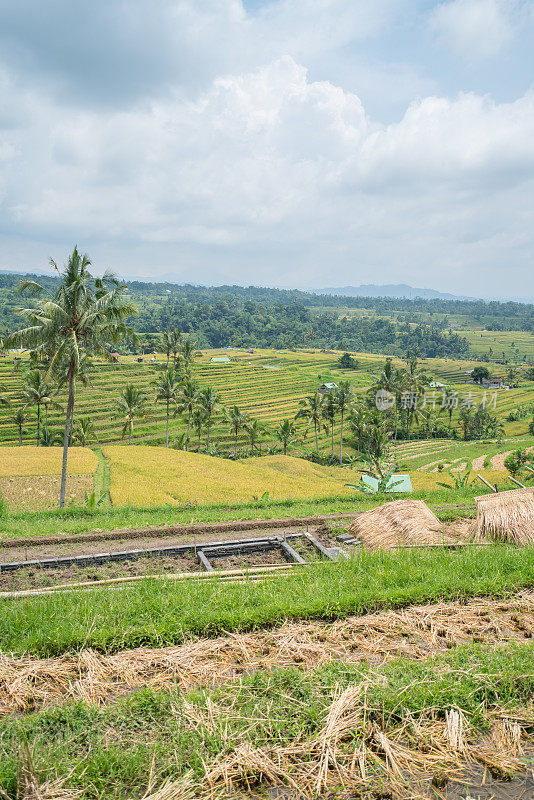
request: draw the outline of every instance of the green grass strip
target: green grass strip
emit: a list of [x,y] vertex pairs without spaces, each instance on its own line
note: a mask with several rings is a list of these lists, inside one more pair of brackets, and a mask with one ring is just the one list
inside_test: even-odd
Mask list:
[[285,619],[323,618],[330,619],[416,603],[427,603],[476,596],[503,596],[534,584],[534,547],[520,549],[494,545],[489,547],[452,551],[441,549],[365,552],[351,560],[334,563],[321,562],[298,570],[288,578],[275,577],[263,582],[234,584],[149,579],[120,589],[103,589],[2,601],[0,607],[0,649],[5,652],[50,656],[85,647],[111,652],[130,647],[179,643],[194,635],[214,636],[225,631],[241,631],[280,623]]
[[[294,517],[363,511],[398,497],[390,494],[367,497],[355,492],[353,496],[346,494],[317,499],[270,501],[254,501],[232,505],[220,504],[139,507],[125,506],[89,508],[85,507],[74,507],[41,511],[14,512],[0,518],[0,540],[68,535],[91,532],[97,529],[101,531],[111,531],[118,528],[138,528],[146,526],[174,525],[217,522],[247,519],[271,519],[290,516]],[[424,491],[413,493],[410,497],[427,500],[430,507],[438,510],[438,515],[442,520],[472,515],[475,511],[474,496],[480,494],[480,487],[474,486],[464,490],[442,490],[432,493]],[[104,470],[99,464],[97,472],[105,492],[106,480]],[[347,471],[347,483],[355,480],[353,472]]]

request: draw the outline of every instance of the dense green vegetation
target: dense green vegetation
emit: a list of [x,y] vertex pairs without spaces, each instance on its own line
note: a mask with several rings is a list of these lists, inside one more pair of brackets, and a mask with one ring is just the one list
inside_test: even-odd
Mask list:
[[[137,330],[145,335],[178,326],[195,334],[201,346],[245,345],[266,347],[319,346],[398,353],[417,344],[424,355],[459,355],[468,351],[463,337],[451,332],[457,325],[496,331],[534,331],[534,307],[528,304],[454,300],[352,297],[313,294],[296,290],[231,286],[208,287],[132,281],[126,284],[140,311],[135,324]],[[11,331],[19,325],[14,311],[20,304],[14,290],[20,276],[4,273],[0,278],[0,323]],[[30,276],[51,290],[57,287],[57,277]],[[417,333],[410,333],[415,324]]]

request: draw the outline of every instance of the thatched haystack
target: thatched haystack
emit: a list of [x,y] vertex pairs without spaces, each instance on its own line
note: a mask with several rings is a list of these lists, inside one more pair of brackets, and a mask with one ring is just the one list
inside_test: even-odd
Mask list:
[[378,507],[362,513],[348,529],[369,549],[387,549],[400,547],[427,546],[458,543],[456,539],[445,534],[444,526],[423,501],[410,499],[403,499],[386,503]]
[[480,540],[488,539],[523,546],[534,543],[534,486],[523,489],[515,489],[476,497],[477,513],[474,529],[475,539]]

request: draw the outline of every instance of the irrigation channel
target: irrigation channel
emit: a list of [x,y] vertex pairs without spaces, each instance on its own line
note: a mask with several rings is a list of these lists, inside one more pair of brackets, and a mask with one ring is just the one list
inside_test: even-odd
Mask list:
[[262,579],[275,574],[289,574],[293,568],[303,566],[319,559],[335,560],[348,556],[351,550],[358,546],[358,542],[348,534],[333,535],[324,520],[315,518],[313,527],[308,519],[288,520],[282,530],[279,520],[269,521],[269,527],[265,528],[265,522],[251,522],[249,527],[234,524],[231,538],[221,538],[221,533],[229,534],[228,526],[212,525],[209,534],[204,526],[193,526],[182,531],[160,529],[140,531],[122,531],[122,537],[91,541],[91,535],[75,542],[55,539],[48,542],[4,542],[0,550],[0,597],[20,597],[62,591],[97,588],[104,585],[119,586],[149,577],[158,578],[237,581]]

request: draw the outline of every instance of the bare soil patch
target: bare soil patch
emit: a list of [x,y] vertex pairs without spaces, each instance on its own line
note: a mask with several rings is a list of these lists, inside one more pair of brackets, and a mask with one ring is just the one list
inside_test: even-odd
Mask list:
[[8,572],[0,573],[0,591],[12,591],[48,587],[60,584],[102,580],[139,575],[158,575],[169,573],[200,570],[200,566],[194,556],[185,555],[180,557],[144,558],[129,561],[105,563],[82,567],[74,565],[55,568],[23,568]]
[[[282,536],[303,531],[310,532],[324,544],[331,544],[334,540],[328,534],[329,526],[324,524],[324,518],[305,518],[301,521],[293,519],[284,520],[250,521],[236,531],[226,525],[214,524],[210,526],[180,526],[145,530],[143,535],[139,532],[121,531],[121,537],[99,532],[93,539],[93,534],[76,537],[51,537],[43,543],[32,539],[0,542],[0,562],[17,561],[78,554],[108,553],[182,544],[190,544],[197,545],[230,539],[235,540],[260,537]],[[338,529],[341,523],[345,526],[357,516],[353,514],[327,520]]]
[[464,604],[458,602],[408,607],[400,611],[389,611],[346,618],[335,622],[311,621],[284,624],[277,628],[260,630],[245,634],[233,634],[212,639],[197,639],[181,646],[131,649],[111,655],[103,655],[92,650],[85,650],[55,658],[39,659],[0,654],[0,713],[29,712],[39,707],[63,701],[82,700],[95,704],[101,704],[143,686],[158,688],[173,685],[183,688],[224,682],[235,678],[246,671],[278,667],[314,668],[334,660],[379,664],[398,656],[420,660],[438,652],[473,641],[494,645],[510,641],[525,642],[534,638],[534,592],[523,592],[513,598],[502,600],[476,598]]
[[[160,576],[166,574],[201,571],[202,568],[194,551],[170,555],[149,555],[138,557],[136,548],[133,559],[99,562],[89,565],[79,565],[75,564],[55,566],[30,565],[13,570],[0,571],[0,592],[20,591],[44,588],[67,584],[125,578],[133,576]],[[206,551],[214,570],[239,569],[289,563],[279,548],[270,550],[231,555],[219,558]],[[307,539],[289,539],[291,545],[308,562],[317,560],[318,556],[317,552]],[[324,534],[317,532],[316,538],[323,536],[323,544],[329,545],[329,540],[324,538]],[[206,538],[201,541],[190,542],[194,546],[207,543]]]

